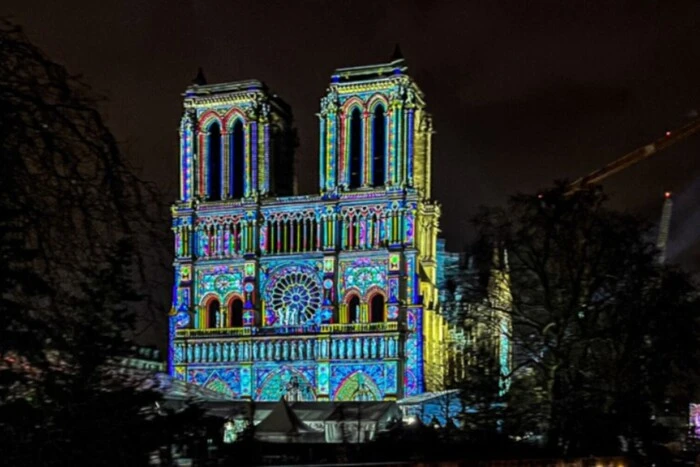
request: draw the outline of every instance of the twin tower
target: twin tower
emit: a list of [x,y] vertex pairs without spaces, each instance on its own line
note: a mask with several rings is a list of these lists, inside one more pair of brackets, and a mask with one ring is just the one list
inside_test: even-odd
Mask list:
[[321,99],[319,145],[319,193],[297,195],[294,172],[295,133],[289,107],[257,80],[189,87],[184,96],[184,113],[180,128],[180,198],[172,208],[175,245],[173,306],[170,318],[169,368],[173,376],[229,395],[233,399],[280,400],[391,400],[439,388],[444,362],[439,346],[444,337],[445,323],[437,312],[436,269],[436,242],[440,209],[430,198],[432,124],[421,91],[407,73],[403,59],[388,63],[335,70],[326,95]]

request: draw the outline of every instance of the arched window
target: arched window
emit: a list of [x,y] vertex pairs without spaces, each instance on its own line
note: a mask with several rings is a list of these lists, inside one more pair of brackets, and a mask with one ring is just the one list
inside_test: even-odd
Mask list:
[[241,199],[244,195],[244,179],[245,169],[244,165],[245,157],[245,136],[243,122],[238,118],[234,124],[230,136],[229,171],[229,189],[230,197],[234,199]]
[[207,328],[218,328],[218,323],[220,311],[220,305],[218,300],[214,299],[207,304]]
[[357,295],[353,295],[348,302],[347,306],[348,316],[348,323],[354,323],[359,322],[360,303],[360,299]]
[[229,327],[243,327],[243,301],[239,298],[234,298],[230,304],[230,316]]
[[383,106],[377,105],[374,112],[373,127],[373,138],[372,159],[373,179],[372,186],[377,187],[385,185],[385,170],[386,148],[386,124],[385,111]]
[[214,123],[209,126],[208,135],[208,154],[207,167],[208,165],[207,195],[209,200],[221,200],[222,166],[221,155],[221,131],[218,123]]
[[349,140],[350,144],[349,151],[349,163],[350,173],[349,188],[357,188],[361,186],[362,180],[362,148],[363,144],[362,137],[362,113],[359,108],[355,108],[351,114],[350,123],[350,131]]
[[377,293],[371,298],[370,303],[370,322],[383,322],[385,318],[384,307],[384,298],[381,294]]

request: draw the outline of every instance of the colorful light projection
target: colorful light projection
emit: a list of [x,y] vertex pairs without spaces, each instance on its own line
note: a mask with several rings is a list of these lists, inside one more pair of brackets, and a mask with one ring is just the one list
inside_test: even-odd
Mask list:
[[[277,400],[282,396],[296,400],[379,400],[416,394],[424,390],[423,316],[437,311],[423,308],[421,290],[434,288],[433,254],[439,213],[428,200],[430,124],[422,94],[399,61],[388,65],[342,69],[335,74],[327,95],[321,100],[319,152],[320,195],[272,197],[282,177],[293,175],[279,170],[281,139],[292,124],[288,107],[256,81],[192,87],[187,91],[181,129],[181,197],[173,209],[176,262],[176,283],[170,327],[171,372],[176,376],[240,399]],[[356,319],[349,322],[347,297],[352,293],[358,298],[352,304]],[[237,312],[242,318],[243,327],[229,326]],[[211,326],[211,313],[217,313],[216,326]],[[419,225],[432,226],[418,232]]]

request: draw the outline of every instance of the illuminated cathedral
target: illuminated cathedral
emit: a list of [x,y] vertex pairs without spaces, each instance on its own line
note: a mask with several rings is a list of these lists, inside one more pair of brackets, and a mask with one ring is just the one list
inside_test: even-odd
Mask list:
[[337,69],[319,106],[319,193],[297,195],[294,171],[295,134],[290,107],[259,81],[191,85],[185,92],[180,132],[180,198],[172,208],[175,245],[173,306],[170,317],[169,369],[176,378],[227,394],[231,398],[274,402],[282,397],[292,400],[394,400],[441,388],[447,361],[443,345],[448,338],[448,323],[439,312],[437,240],[440,206],[431,199],[431,155],[432,121],[421,91],[408,73],[403,59],[399,58],[385,64]]

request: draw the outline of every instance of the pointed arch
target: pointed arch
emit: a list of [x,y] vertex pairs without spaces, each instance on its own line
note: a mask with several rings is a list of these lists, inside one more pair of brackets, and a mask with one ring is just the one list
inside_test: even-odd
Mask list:
[[361,299],[360,293],[356,290],[353,289],[346,293],[344,299],[344,303],[346,307],[345,322],[341,324],[347,324],[356,323],[360,321]]
[[364,137],[363,132],[363,112],[359,106],[351,107],[346,123],[348,127],[347,136],[347,155],[349,171],[349,176],[348,185],[350,189],[358,188],[362,185],[363,157]]
[[[362,181],[362,158],[364,154],[364,122],[363,117],[365,110],[365,104],[363,100],[356,96],[351,96],[342,106],[340,112],[342,119],[340,150],[341,151],[340,162],[341,171],[339,183],[343,184],[350,188],[356,188],[360,186]],[[353,115],[359,115],[360,121],[355,120],[353,126]]]
[[349,115],[355,108],[359,108],[362,112],[365,110],[365,104],[363,100],[356,96],[351,96],[343,105],[341,111],[342,114]]
[[243,323],[244,303],[243,298],[238,294],[232,294],[229,299],[227,303],[228,316],[227,317],[227,327],[243,327]]
[[216,201],[222,199],[222,138],[220,121],[217,119],[212,121],[205,129],[206,147],[206,195],[208,200]]
[[383,291],[378,288],[373,288],[367,293],[368,313],[369,322],[386,322],[386,297]]
[[338,386],[332,397],[333,401],[381,401],[383,396],[378,384],[373,378],[363,371],[359,370],[347,376]]
[[208,110],[199,117],[198,126],[202,131],[206,131],[209,125],[215,122],[219,124],[220,128],[224,128],[223,122],[220,115],[216,111],[212,110]]
[[240,119],[244,124],[247,123],[246,115],[243,110],[238,107],[233,107],[224,115],[223,120],[224,127],[229,131],[230,131],[235,121]]
[[232,120],[230,120],[230,127],[228,135],[229,139],[228,170],[228,189],[229,197],[233,199],[241,199],[244,195],[244,186],[246,163],[246,142],[245,121],[241,116],[237,116]]
[[293,401],[312,401],[316,400],[315,386],[313,377],[309,378],[302,372],[287,366],[282,366],[281,368],[272,371],[265,377],[256,390],[256,395],[255,399],[258,401],[278,401],[283,397],[288,400]]
[[214,296],[205,302],[204,309],[204,327],[208,329],[218,328],[221,320],[221,307],[219,299]]
[[377,187],[384,186],[386,181],[387,133],[387,127],[386,106],[377,99],[372,114],[372,126],[371,130],[372,134],[371,154],[372,174],[372,186]]
[[375,111],[375,110],[378,105],[382,105],[385,110],[389,108],[389,104],[388,100],[385,95],[381,94],[375,94],[368,99],[367,109],[370,113]]

